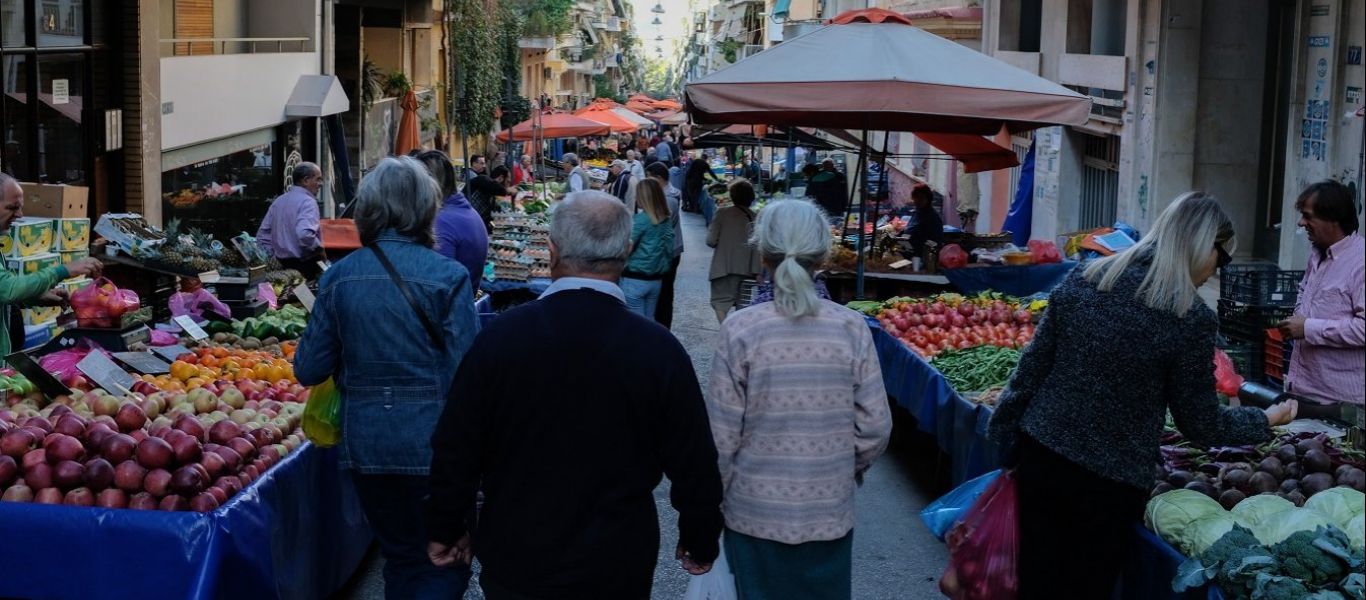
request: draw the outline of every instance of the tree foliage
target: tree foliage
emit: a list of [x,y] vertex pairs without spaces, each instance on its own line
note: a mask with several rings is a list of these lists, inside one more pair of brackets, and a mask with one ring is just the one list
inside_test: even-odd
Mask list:
[[455,69],[454,102],[460,132],[465,135],[486,133],[492,129],[495,110],[503,97],[503,82],[502,53],[494,50],[498,48],[499,9],[496,0],[447,0],[452,18],[449,22],[452,55]]

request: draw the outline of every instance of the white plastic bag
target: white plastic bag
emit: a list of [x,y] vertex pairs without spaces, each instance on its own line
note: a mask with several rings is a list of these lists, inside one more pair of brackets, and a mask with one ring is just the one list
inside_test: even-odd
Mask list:
[[720,552],[711,569],[705,574],[691,577],[686,591],[683,600],[738,600],[734,577],[728,565],[725,554],[724,543],[721,543]]

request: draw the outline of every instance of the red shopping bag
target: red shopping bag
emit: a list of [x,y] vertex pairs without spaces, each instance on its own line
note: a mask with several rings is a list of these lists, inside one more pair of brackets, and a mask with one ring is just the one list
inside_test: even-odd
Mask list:
[[1214,360],[1216,383],[1216,391],[1225,396],[1236,397],[1244,381],[1243,377],[1237,373],[1235,366],[1229,356],[1221,349],[1216,348]]
[[1019,528],[1016,477],[1014,471],[1004,471],[982,494],[972,506],[961,522],[952,528],[946,538],[950,553],[949,564],[939,583],[941,592],[954,600],[1011,600],[1017,596],[1018,584]]

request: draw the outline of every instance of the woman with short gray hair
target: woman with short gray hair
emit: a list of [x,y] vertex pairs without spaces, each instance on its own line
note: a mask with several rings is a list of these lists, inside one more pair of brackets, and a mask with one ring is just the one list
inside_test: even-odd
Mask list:
[[469,274],[455,262],[432,251],[433,225],[440,189],[422,164],[410,157],[386,158],[362,180],[358,191],[356,221],[364,247],[341,259],[322,275],[314,308],[295,355],[294,368],[298,382],[311,387],[333,378],[341,397],[340,467],[350,475],[384,558],[385,595],[389,598],[459,598],[468,585],[469,567],[445,569],[433,566],[428,558],[422,502],[428,491],[432,431],[443,409],[454,373],[478,330]]
[[1149,496],[1167,414],[1190,442],[1202,446],[1257,444],[1271,437],[1270,427],[1290,422],[1297,408],[1292,401],[1266,409],[1222,407],[1215,394],[1214,362],[1216,314],[1200,300],[1197,290],[1218,268],[1228,264],[1234,243],[1233,224],[1212,196],[1193,191],[1176,198],[1157,218],[1150,232],[1132,248],[1077,269],[1052,292],[1048,305],[990,421],[988,435],[1005,450],[1004,463],[1015,466],[1020,531],[1019,598],[1109,598],[1132,545],[1134,528]]
[[775,300],[740,310],[724,320],[713,364],[708,408],[724,489],[724,548],[741,598],[847,598],[851,597],[852,535],[856,483],[888,444],[892,422],[871,331],[860,314],[818,296],[811,275],[828,256],[832,238],[822,210],[805,200],[781,200],[767,205],[759,214],[752,237],[766,267],[773,275]]

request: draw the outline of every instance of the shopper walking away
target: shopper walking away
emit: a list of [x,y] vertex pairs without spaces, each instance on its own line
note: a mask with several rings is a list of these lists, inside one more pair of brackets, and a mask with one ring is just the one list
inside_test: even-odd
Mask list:
[[[1285,424],[1295,416],[1293,401],[1266,409],[1221,407],[1216,397],[1213,364],[1217,317],[1198,297],[1197,290],[1228,258],[1233,242],[1233,225],[1212,196],[1190,191],[1171,203],[1136,247],[1077,269],[1052,292],[1048,306],[990,422],[989,436],[1006,450],[1003,463],[1016,466],[1020,531],[1019,592],[1022,599],[1051,598],[1108,599],[1133,542],[1132,534],[1151,489],[1165,418],[1169,411],[1180,431],[1197,446],[1256,444],[1270,438],[1270,426]],[[1123,369],[1104,369],[1099,365],[1123,365]]]
[[745,280],[754,278],[760,268],[760,257],[750,240],[755,216],[750,208],[754,199],[754,189],[748,181],[741,179],[731,184],[729,189],[732,205],[721,209],[709,228],[707,244],[714,249],[709,274],[711,285],[711,304],[717,316],[718,322],[724,322],[729,311],[739,301],[742,285]]
[[[72,277],[88,276],[98,278],[102,271],[103,263],[93,258],[85,258],[61,265],[46,267],[31,274],[19,275],[7,269],[0,269],[0,321],[4,327],[0,329],[0,356],[8,356],[11,351],[22,349],[24,340],[23,320],[19,308],[37,306],[61,306],[67,304],[67,291],[55,287],[59,281]],[[9,175],[0,171],[0,231],[8,232],[12,223],[23,216],[24,191],[17,181]]]
[[705,156],[691,159],[686,167],[685,184],[683,189],[685,201],[689,202],[698,207],[704,217],[704,221],[709,227],[712,223],[716,210],[715,202],[708,193],[706,180],[709,178],[716,183],[722,183],[721,179],[714,174]]
[[629,309],[648,318],[654,318],[662,286],[662,280],[669,271],[675,246],[675,229],[663,187],[655,179],[646,179],[636,188],[637,196],[636,201],[641,210],[633,215],[631,250],[621,284]]
[[678,143],[680,139],[677,134],[669,134],[664,137],[664,142],[669,146],[671,158],[669,162],[676,165],[680,160],[682,155],[682,151],[681,147]]
[[656,159],[667,164],[673,164],[675,156],[672,149],[672,144],[670,144],[671,134],[666,133],[660,141],[656,143],[655,147],[656,153]]
[[632,214],[636,211],[636,180],[632,175],[626,162],[622,160],[615,160],[609,165],[610,183],[607,191],[620,200]]
[[[480,335],[457,373],[449,404],[433,437],[433,490],[427,509],[432,525],[431,558],[440,565],[468,561],[471,535],[465,520],[482,484],[484,501],[472,547],[482,566],[480,582],[488,598],[590,599],[649,598],[658,550],[659,532],[653,492],[664,474],[671,480],[671,504],[679,511],[679,554],[690,573],[704,573],[719,553],[721,485],[705,407],[688,355],[673,334],[626,308],[619,281],[630,244],[631,217],[617,199],[600,191],[570,194],[556,209],[550,232],[553,283],[541,299],[503,313]],[[553,363],[529,371],[521,366],[529,352],[557,357]]]
[[427,150],[416,153],[415,158],[424,165],[441,189],[441,196],[444,200],[435,220],[435,249],[438,253],[459,263],[466,269],[474,291],[478,290],[487,260],[488,246],[488,232],[482,218],[457,187],[458,183],[455,169],[449,156],[439,150]]
[[666,328],[671,328],[673,313],[673,304],[676,280],[684,247],[684,239],[682,229],[682,192],[668,181],[670,168],[660,163],[650,165],[647,171],[648,177],[660,183],[664,190],[665,198],[673,225],[674,246],[669,269],[661,281],[660,295],[654,315],[655,320]]
[[562,156],[562,161],[571,168],[567,178],[568,189],[570,193],[581,191],[585,191],[589,189],[589,183],[587,174],[580,165],[580,161],[577,155],[573,153],[567,153]]
[[363,180],[358,190],[355,218],[364,247],[337,262],[323,274],[314,308],[295,355],[294,370],[300,384],[313,386],[333,377],[341,396],[342,439],[339,445],[341,467],[353,480],[363,509],[384,555],[385,596],[391,599],[460,598],[470,577],[469,567],[437,568],[428,561],[426,543],[430,537],[422,510],[422,499],[429,494],[430,437],[446,400],[456,368],[473,341],[477,326],[470,280],[464,267],[430,249],[440,189],[419,161],[404,157],[383,159]]
[[1366,387],[1366,261],[1352,190],[1338,182],[1329,180],[1311,185],[1297,199],[1296,208],[1300,213],[1299,225],[1304,228],[1313,247],[1298,296],[1294,315],[1280,323],[1281,332],[1295,343],[1286,380],[1287,391],[1323,402],[1343,402],[1361,407]]
[[626,156],[627,170],[631,173],[632,177],[638,181],[645,178],[645,167],[639,159],[638,161],[638,155],[635,150],[626,150]]
[[321,170],[315,163],[303,162],[294,168],[291,175],[293,183],[287,191],[273,200],[256,234],[257,243],[266,252],[272,255],[284,268],[297,270],[307,279],[312,280],[322,271],[318,263],[323,257],[319,235],[320,219],[318,196],[323,184]]
[[713,362],[708,408],[724,486],[725,550],[741,599],[850,598],[855,489],[864,473],[887,446],[893,423],[872,336],[860,314],[817,296],[812,275],[830,253],[831,236],[824,214],[808,201],[784,200],[767,205],[759,215],[754,236],[765,267],[774,274],[775,300],[739,311],[721,325],[721,338]]

